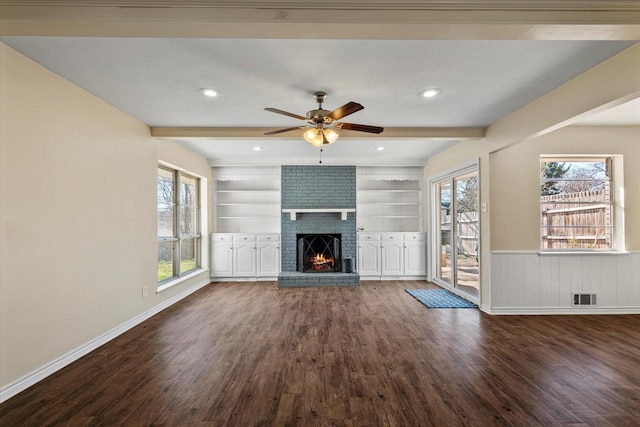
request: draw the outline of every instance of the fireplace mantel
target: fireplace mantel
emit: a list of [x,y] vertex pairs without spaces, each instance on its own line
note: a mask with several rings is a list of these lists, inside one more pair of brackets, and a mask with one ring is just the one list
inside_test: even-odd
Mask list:
[[347,219],[347,214],[350,212],[354,212],[357,210],[354,208],[345,209],[333,208],[324,208],[322,209],[282,209],[282,213],[289,213],[291,221],[295,221],[298,213],[337,213],[341,214],[341,220],[346,221]]

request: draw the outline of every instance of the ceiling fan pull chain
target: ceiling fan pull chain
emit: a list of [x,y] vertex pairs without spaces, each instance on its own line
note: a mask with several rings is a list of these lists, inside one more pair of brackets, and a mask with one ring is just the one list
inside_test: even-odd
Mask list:
[[321,147],[320,152],[320,157],[319,164],[322,164],[322,154],[323,150]]

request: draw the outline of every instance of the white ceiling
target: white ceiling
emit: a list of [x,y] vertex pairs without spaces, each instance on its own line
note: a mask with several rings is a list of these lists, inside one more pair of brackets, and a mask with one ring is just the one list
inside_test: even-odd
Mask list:
[[[305,123],[292,118],[264,111],[263,107],[274,107],[301,115],[317,107],[311,93],[321,89],[329,94],[323,108],[331,110],[349,101],[360,102],[366,107],[343,121],[395,128],[427,127],[446,128],[485,127],[632,45],[626,41],[586,41],[370,40],[174,38],[42,37],[9,36],[0,38],[2,42],[109,103],[152,127],[190,127],[268,129],[297,126]],[[212,164],[249,164],[318,163],[321,154],[295,132],[271,137],[186,139],[182,143],[207,157]],[[323,164],[425,164],[429,157],[457,142],[457,138],[395,138],[357,133],[357,137],[343,137],[323,150]],[[638,102],[620,112],[597,118],[580,120],[579,124],[639,124]],[[425,100],[417,94],[427,87],[441,88],[441,97]],[[198,90],[210,86],[222,92],[219,98],[205,98]],[[385,151],[373,150],[377,146],[385,146]],[[264,147],[260,152],[253,151],[254,146]]]

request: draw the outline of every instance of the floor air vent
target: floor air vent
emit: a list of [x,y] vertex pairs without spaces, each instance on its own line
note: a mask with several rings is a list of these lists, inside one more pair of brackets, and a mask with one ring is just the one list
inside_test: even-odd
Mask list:
[[597,305],[596,294],[594,293],[573,293],[573,306],[592,306]]

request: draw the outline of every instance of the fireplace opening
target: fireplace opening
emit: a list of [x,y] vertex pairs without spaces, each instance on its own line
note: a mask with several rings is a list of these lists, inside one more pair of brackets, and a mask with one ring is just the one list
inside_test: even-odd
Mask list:
[[341,234],[297,234],[297,271],[309,273],[316,273],[337,272],[341,271]]

